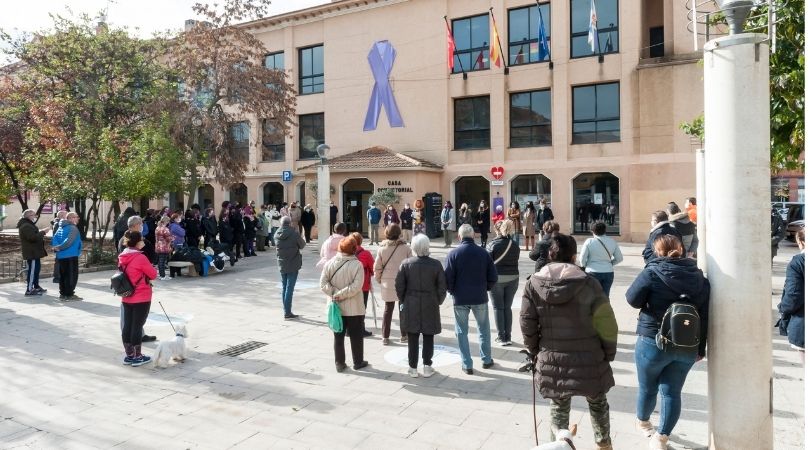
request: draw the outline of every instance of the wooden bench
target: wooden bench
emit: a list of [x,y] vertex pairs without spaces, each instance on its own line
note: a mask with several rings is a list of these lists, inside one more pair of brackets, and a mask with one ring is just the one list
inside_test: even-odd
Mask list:
[[167,263],[170,270],[171,275],[173,271],[172,268],[177,268],[179,273],[182,268],[187,268],[187,275],[190,277],[195,277],[199,276],[196,269],[196,264],[190,262],[184,261],[171,261]]

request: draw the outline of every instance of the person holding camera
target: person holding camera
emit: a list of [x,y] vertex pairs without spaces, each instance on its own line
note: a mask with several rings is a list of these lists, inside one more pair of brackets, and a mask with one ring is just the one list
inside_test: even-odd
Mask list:
[[550,400],[552,436],[556,439],[557,430],[568,429],[572,396],[585,396],[588,403],[597,449],[611,449],[609,405],[606,394],[615,384],[610,364],[616,356],[618,328],[613,310],[598,281],[586,274],[574,264],[576,257],[576,241],[569,235],[555,234],[550,237],[549,263],[529,278],[524,289],[520,317],[520,325],[525,346],[534,358],[535,371],[534,378],[543,397]]
[[[669,436],[677,423],[681,409],[681,391],[691,367],[706,356],[706,341],[708,329],[709,299],[710,287],[709,282],[697,266],[696,260],[684,257],[683,244],[679,236],[671,234],[660,234],[652,243],[655,255],[626,291],[626,298],[630,306],[640,310],[636,332],[635,360],[639,385],[636,409],[636,428],[651,439],[650,449],[666,449]],[[672,345],[678,338],[668,341],[663,336],[673,304],[692,306],[699,316],[691,320],[694,334],[693,346]],[[655,407],[659,391],[662,399],[659,427],[655,430],[650,421],[650,417]],[[680,322],[689,327],[689,322]]]

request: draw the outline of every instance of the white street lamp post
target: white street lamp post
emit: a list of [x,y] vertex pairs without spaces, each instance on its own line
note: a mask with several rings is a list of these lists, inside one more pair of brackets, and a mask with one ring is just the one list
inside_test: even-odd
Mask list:
[[331,233],[329,229],[330,221],[330,173],[327,156],[330,150],[329,146],[325,144],[320,144],[316,150],[319,157],[322,163],[318,166],[317,175],[318,188],[317,192],[318,212],[316,223],[318,234],[318,242],[322,244]]

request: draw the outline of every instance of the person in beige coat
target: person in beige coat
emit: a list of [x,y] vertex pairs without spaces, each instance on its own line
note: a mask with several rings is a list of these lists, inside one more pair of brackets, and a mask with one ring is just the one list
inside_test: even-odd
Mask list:
[[[381,284],[381,295],[385,305],[382,327],[383,345],[389,345],[392,318],[396,302],[398,299],[395,287],[395,280],[402,261],[412,256],[411,248],[401,237],[400,225],[392,224],[385,227],[385,239],[377,252],[374,264],[374,276],[377,283]],[[400,326],[400,342],[407,343],[407,335]]]
[[320,280],[321,290],[328,295],[328,302],[336,301],[340,309],[343,322],[343,330],[339,333],[334,333],[334,351],[336,368],[339,373],[346,370],[344,336],[349,335],[353,361],[353,369],[358,370],[368,366],[368,362],[363,359],[363,338],[365,310],[362,289],[364,281],[364,270],[362,265],[355,255],[357,248],[356,240],[350,236],[341,240],[338,249],[338,254],[327,263],[322,272]]

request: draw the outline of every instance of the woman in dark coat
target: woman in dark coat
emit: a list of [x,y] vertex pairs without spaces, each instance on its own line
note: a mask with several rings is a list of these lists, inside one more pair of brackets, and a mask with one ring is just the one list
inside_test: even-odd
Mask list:
[[524,289],[520,318],[520,323],[525,346],[536,359],[536,380],[542,397],[550,399],[552,435],[556,435],[556,430],[568,429],[572,396],[584,396],[588,401],[597,449],[611,449],[609,409],[606,393],[615,384],[610,364],[616,355],[618,328],[614,313],[598,281],[586,274],[574,264],[576,256],[576,243],[571,236],[558,234],[553,236],[549,255],[551,262],[529,278]]
[[511,346],[512,316],[512,304],[519,285],[519,272],[518,265],[520,254],[519,245],[512,240],[514,222],[510,220],[504,220],[495,224],[496,238],[489,242],[487,246],[487,251],[493,260],[498,274],[498,280],[489,292],[495,315],[495,319],[498,336],[495,341],[502,346]]
[[212,207],[205,210],[205,215],[202,219],[201,222],[204,234],[204,248],[208,248],[211,241],[216,239],[218,228],[217,221]]
[[782,320],[787,320],[787,335],[790,346],[799,351],[803,365],[805,356],[804,345],[804,313],[805,297],[804,293],[805,243],[805,229],[801,228],[796,235],[796,241],[801,252],[793,257],[786,268],[786,276],[783,293],[778,309],[782,316]]
[[186,244],[190,247],[199,248],[199,239],[203,232],[200,220],[192,209],[185,210],[184,226],[186,233]]
[[482,200],[477,211],[473,214],[474,228],[480,234],[481,244],[482,247],[486,247],[490,225],[490,218],[489,209],[485,201]]
[[537,243],[529,254],[529,258],[535,262],[535,272],[539,272],[549,261],[548,253],[552,243],[551,239],[552,236],[559,233],[559,224],[554,221],[546,221],[543,225],[540,231],[541,235],[541,239]]
[[[639,385],[636,409],[636,428],[651,438],[650,449],[666,449],[668,438],[679,418],[681,407],[680,393],[689,372],[696,361],[700,361],[705,355],[709,315],[709,283],[692,258],[684,258],[683,244],[677,235],[659,235],[653,242],[655,257],[651,259],[626,292],[626,299],[631,306],[640,310],[636,332],[638,336],[634,352]],[[695,306],[700,317],[700,337],[698,347],[690,349],[659,349],[656,343],[656,337],[667,309],[675,302],[685,302],[681,295],[688,295],[688,302]],[[654,409],[659,391],[662,399],[660,421],[657,433],[649,419]]]
[[311,240],[311,231],[316,221],[316,216],[314,211],[311,205],[307,204],[304,208],[301,214],[301,225],[303,226],[304,232],[305,242],[310,244]]
[[401,306],[400,319],[403,330],[408,333],[408,345],[409,375],[414,378],[418,377],[417,366],[420,333],[423,338],[423,377],[430,377],[435,372],[432,367],[433,345],[433,337],[441,332],[441,321],[439,307],[446,297],[446,281],[442,264],[435,259],[429,257],[430,239],[424,234],[418,234],[412,240],[412,250],[416,256],[402,261],[395,283],[396,292]]

